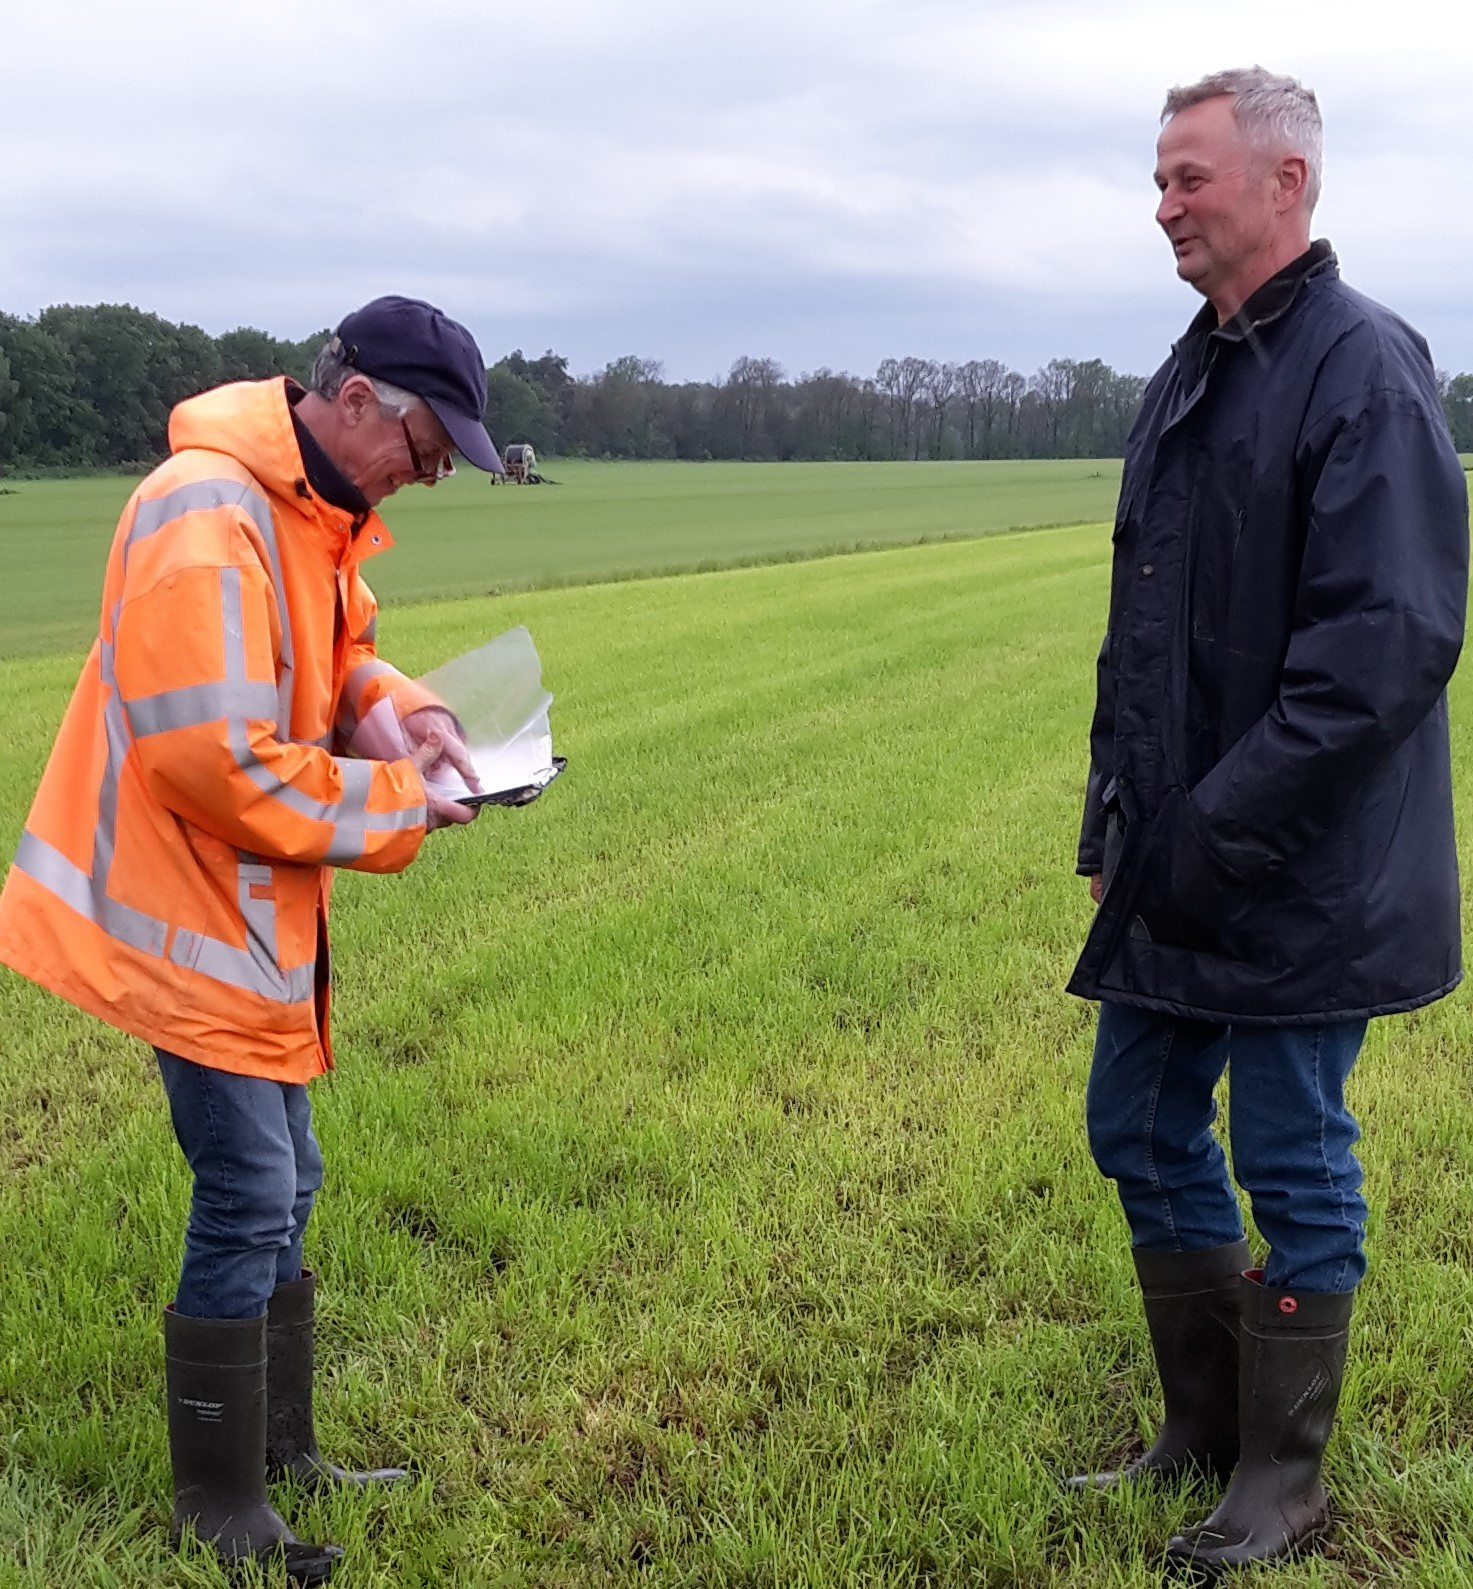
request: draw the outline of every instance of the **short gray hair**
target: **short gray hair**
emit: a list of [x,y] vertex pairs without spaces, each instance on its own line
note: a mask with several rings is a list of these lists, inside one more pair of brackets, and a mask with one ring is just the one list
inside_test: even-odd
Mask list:
[[369,380],[378,403],[391,417],[400,418],[414,410],[423,401],[419,397],[358,370],[350,361],[341,339],[335,335],[316,355],[309,377],[309,388],[328,400],[335,399],[346,380],[353,375],[362,375]]
[[1236,122],[1250,145],[1265,153],[1286,153],[1303,156],[1307,167],[1305,213],[1312,213],[1320,195],[1323,165],[1322,122],[1316,95],[1292,77],[1276,75],[1259,66],[1216,72],[1189,86],[1170,89],[1162,113],[1163,123],[1187,108],[1213,98],[1231,96]]

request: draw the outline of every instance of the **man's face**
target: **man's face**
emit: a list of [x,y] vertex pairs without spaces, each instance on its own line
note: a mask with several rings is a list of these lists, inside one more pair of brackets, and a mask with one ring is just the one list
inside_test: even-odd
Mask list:
[[437,417],[421,402],[401,417],[380,406],[367,380],[361,380],[357,393],[348,390],[355,383],[350,379],[338,396],[349,420],[343,431],[343,456],[337,460],[342,471],[374,508],[405,485],[418,483],[433,486],[451,455],[451,441]]
[[1172,116],[1160,133],[1155,177],[1161,199],[1155,216],[1173,247],[1179,277],[1210,298],[1253,269],[1253,263],[1271,250],[1280,224],[1281,207],[1274,202],[1280,188],[1275,163],[1249,147],[1238,127],[1229,97],[1223,95],[1194,105]]

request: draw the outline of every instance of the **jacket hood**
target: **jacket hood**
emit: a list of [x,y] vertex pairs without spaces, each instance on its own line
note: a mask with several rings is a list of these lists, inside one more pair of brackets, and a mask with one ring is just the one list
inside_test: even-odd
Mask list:
[[180,403],[170,415],[169,443],[173,453],[195,448],[213,451],[235,458],[268,490],[283,496],[297,496],[296,483],[306,474],[292,423],[286,392],[286,376],[263,381],[241,382],[221,386]]
[[287,376],[268,380],[232,383],[207,391],[176,405],[170,417],[169,440],[172,454],[195,448],[211,451],[236,459],[268,493],[290,500],[299,514],[317,521],[341,545],[339,554],[358,562],[391,549],[394,540],[380,517],[372,511],[356,519],[352,513],[332,505],[311,490],[291,414]]

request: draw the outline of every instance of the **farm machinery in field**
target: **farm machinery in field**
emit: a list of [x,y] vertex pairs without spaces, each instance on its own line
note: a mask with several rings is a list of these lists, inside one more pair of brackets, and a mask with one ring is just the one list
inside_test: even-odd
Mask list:
[[548,483],[538,472],[534,449],[530,443],[512,443],[503,450],[502,458],[505,469],[505,484],[534,485]]

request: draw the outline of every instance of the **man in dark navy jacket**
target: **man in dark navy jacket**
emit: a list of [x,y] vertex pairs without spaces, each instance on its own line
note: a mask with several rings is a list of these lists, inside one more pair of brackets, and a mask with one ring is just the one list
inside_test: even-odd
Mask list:
[[[1208,1572],[1291,1553],[1321,1536],[1330,1514],[1319,1471],[1338,1399],[1354,1290],[1363,1273],[1364,1202],[1344,1086],[1371,1016],[1413,1009],[1449,993],[1462,975],[1445,689],[1462,645],[1467,574],[1468,502],[1423,339],[1392,313],[1343,285],[1329,244],[1309,240],[1322,160],[1316,97],[1294,81],[1256,69],[1222,73],[1168,96],[1157,151],[1158,216],[1182,277],[1208,300],[1150,384],[1128,444],[1115,535],[1108,629],[1101,654],[1079,866],[1099,907],[1069,988],[1102,1005],[1087,1104],[1091,1148],[1102,1173],[1116,1181],[1129,1226],[1167,1412],[1155,1445],[1125,1469],[1077,1484],[1162,1480],[1200,1470],[1232,1481],[1212,1516],[1170,1543],[1168,1558]],[[1214,1084],[1229,1069],[1232,1160],[1269,1253],[1261,1271],[1251,1261],[1223,1153],[1212,1132]]]

